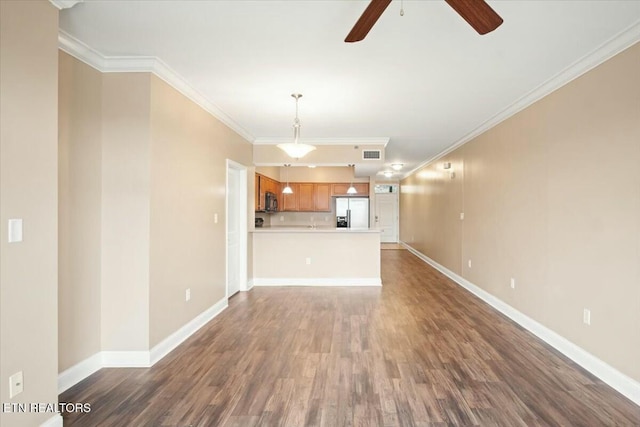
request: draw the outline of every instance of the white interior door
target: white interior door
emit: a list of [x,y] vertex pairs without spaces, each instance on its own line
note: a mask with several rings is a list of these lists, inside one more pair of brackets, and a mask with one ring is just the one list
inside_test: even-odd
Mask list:
[[227,209],[226,221],[227,227],[227,296],[229,297],[242,289],[243,273],[246,278],[246,257],[243,256],[243,240],[246,233],[245,227],[243,227],[243,217],[246,221],[246,211],[243,201],[246,197],[246,187],[243,192],[243,171],[232,166],[228,164],[227,173],[227,193],[226,197]]
[[376,228],[381,229],[381,242],[390,243],[396,243],[398,240],[398,197],[397,193],[379,193],[375,195],[376,201],[375,200],[376,208],[375,212]]

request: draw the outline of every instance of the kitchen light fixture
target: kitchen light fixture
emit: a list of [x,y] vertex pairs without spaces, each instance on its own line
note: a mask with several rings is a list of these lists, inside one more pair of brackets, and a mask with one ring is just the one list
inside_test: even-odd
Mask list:
[[282,192],[284,194],[293,194],[292,188],[290,187],[289,182],[289,177],[288,168],[292,165],[288,164],[286,164],[284,165],[286,172],[286,177],[287,183]]
[[[356,189],[353,185],[353,177],[355,174],[355,169],[353,170],[351,182],[349,187],[347,190],[347,194],[357,194],[357,190]],[[349,165],[350,168],[354,168],[355,165],[351,164],[349,164]]]
[[294,143],[288,143],[278,144],[277,147],[284,151],[288,155],[293,158],[298,159],[303,157],[310,152],[316,149],[316,146],[300,143],[299,144],[300,132],[300,122],[298,116],[298,101],[303,95],[295,93],[291,95],[296,101],[296,115],[293,126],[294,132]]
[[396,170],[397,171],[401,170],[404,165],[401,163],[395,163],[391,165],[392,169]]
[[394,173],[391,171],[386,171],[383,173],[385,177],[390,178],[392,177]]

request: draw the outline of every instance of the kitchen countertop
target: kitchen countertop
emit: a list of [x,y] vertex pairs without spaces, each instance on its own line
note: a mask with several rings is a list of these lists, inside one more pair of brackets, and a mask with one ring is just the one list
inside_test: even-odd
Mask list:
[[380,233],[380,229],[360,228],[340,228],[324,226],[318,226],[314,227],[306,226],[285,226],[283,227],[260,227],[249,230],[249,232],[262,233]]

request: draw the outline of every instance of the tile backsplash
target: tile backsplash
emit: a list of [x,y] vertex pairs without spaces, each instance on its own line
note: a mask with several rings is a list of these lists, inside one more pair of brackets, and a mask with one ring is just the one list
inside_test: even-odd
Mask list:
[[272,214],[258,213],[255,214],[256,218],[264,218],[264,227],[273,226],[271,227],[284,226],[307,226],[311,225],[320,226],[335,226],[335,212],[280,212]]

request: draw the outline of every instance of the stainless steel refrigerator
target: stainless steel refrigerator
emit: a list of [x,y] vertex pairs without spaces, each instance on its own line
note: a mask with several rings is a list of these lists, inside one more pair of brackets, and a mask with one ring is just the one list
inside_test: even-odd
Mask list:
[[340,197],[342,198],[336,198],[336,207],[337,225],[338,227],[361,228],[369,228],[369,198]]

